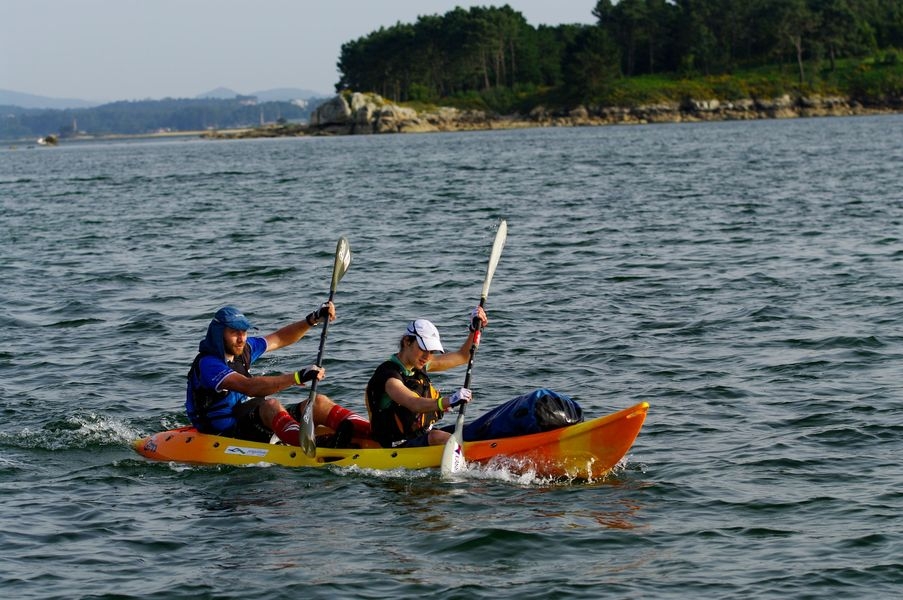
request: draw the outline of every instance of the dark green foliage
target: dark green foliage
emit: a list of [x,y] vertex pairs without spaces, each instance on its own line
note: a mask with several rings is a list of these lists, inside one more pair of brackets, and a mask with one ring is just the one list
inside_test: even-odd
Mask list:
[[605,29],[600,27],[593,27],[584,29],[567,48],[565,55],[564,78],[564,88],[574,101],[603,101],[612,95],[616,82],[621,76],[620,63],[620,49]]
[[879,105],[894,104],[903,105],[903,56],[900,51],[894,50],[878,53],[875,59],[861,62],[846,75],[845,87],[853,98],[867,105]]
[[[630,83],[633,78],[663,75],[670,81],[688,78],[701,79],[700,87],[728,101],[758,93],[835,89],[848,83],[870,97],[892,95],[897,87],[889,69],[863,70],[853,75],[832,74],[840,61],[903,47],[903,0],[599,0],[591,13],[597,18],[597,25],[529,26],[521,14],[508,6],[459,8],[441,15],[421,16],[415,24],[397,24],[343,45],[338,67],[342,75],[337,90],[374,91],[393,101],[450,102],[456,106],[503,111],[551,100],[562,102],[635,103],[672,96],[672,85],[658,92]],[[746,81],[736,75],[760,69],[769,74]]]
[[522,83],[538,85],[545,79],[557,80],[559,65],[551,65],[540,56],[539,49],[544,46],[553,52],[561,50],[552,40],[539,36],[520,14],[506,5],[501,8],[474,7],[468,10],[459,7],[441,16],[421,16],[414,25],[400,23],[390,28],[384,28],[342,46],[338,67],[342,75],[336,90],[350,89],[375,92],[395,102],[447,97],[474,91],[484,92],[492,88],[513,88]]

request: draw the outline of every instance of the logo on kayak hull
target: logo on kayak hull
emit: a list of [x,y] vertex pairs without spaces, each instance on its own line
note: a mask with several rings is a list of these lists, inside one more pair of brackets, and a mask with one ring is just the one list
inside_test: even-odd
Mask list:
[[268,455],[268,450],[263,449],[235,446],[230,445],[225,449],[224,453],[228,455],[236,455],[247,456],[262,457]]

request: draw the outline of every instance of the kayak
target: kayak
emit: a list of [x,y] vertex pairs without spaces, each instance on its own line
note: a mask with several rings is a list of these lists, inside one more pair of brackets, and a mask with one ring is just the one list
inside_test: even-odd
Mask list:
[[[485,465],[496,465],[516,473],[532,472],[541,477],[594,480],[603,477],[621,461],[631,447],[643,424],[649,407],[646,401],[608,415],[549,431],[487,440],[465,441],[463,451],[467,462]],[[205,465],[245,465],[272,464],[287,467],[351,467],[378,470],[439,468],[443,451],[443,445],[415,448],[382,448],[370,440],[356,440],[358,448],[317,448],[315,457],[309,457],[298,447],[279,444],[267,444],[201,433],[192,427],[184,427],[153,434],[135,441],[132,445],[138,454],[152,460]]]

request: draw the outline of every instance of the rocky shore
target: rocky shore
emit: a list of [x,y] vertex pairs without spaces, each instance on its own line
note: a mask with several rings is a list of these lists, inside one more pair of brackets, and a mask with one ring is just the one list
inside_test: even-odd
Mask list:
[[714,99],[690,99],[681,103],[667,102],[630,107],[598,107],[582,105],[569,110],[553,110],[538,106],[526,115],[498,115],[478,110],[461,110],[448,106],[420,112],[394,104],[375,94],[353,93],[348,101],[341,93],[317,107],[306,125],[289,124],[263,127],[233,132],[207,132],[203,137],[222,138],[278,137],[283,136],[442,132],[540,127],[592,126],[623,124],[670,123],[731,120],[773,119],[903,113],[903,98],[886,106],[865,106],[848,98],[832,96],[793,97],[786,95],[777,98],[725,101]]

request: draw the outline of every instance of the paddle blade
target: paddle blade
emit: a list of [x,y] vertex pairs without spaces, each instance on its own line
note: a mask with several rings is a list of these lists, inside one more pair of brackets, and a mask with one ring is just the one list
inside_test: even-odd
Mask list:
[[352,256],[348,240],[344,236],[339,239],[337,244],[331,286],[331,292],[335,293],[338,283],[347,271],[352,261]]
[[463,448],[464,442],[463,438],[464,416],[464,409],[466,408],[466,404],[462,404],[461,410],[459,410],[453,435],[457,443],[462,449],[461,453],[463,459]]
[[463,447],[459,444],[455,436],[451,435],[444,446],[441,464],[441,476],[448,477],[463,472],[466,468],[466,464],[463,451]]
[[507,224],[506,220],[502,220],[497,231],[491,252],[486,274],[482,290],[481,297],[484,301],[488,296],[489,290],[492,278],[494,274],[507,238]]
[[302,449],[306,456],[313,458],[316,456],[316,450],[315,427],[313,415],[313,411],[315,392],[313,392],[305,405],[302,416],[300,440]]

